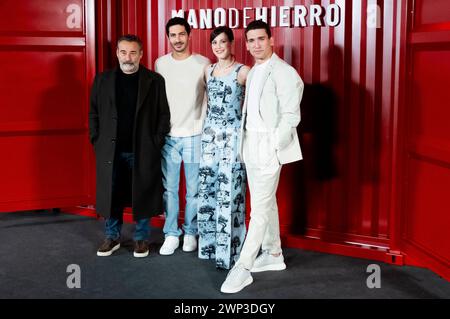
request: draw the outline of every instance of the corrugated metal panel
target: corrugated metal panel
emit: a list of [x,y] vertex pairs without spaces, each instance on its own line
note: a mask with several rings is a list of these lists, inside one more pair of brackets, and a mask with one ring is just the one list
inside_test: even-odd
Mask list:
[[2,0],[0,4],[0,55],[3,61],[0,76],[0,91],[2,98],[0,110],[0,148],[10,155],[0,157],[0,175],[3,181],[0,186],[0,212],[94,204],[95,200],[95,184],[92,146],[88,143],[87,119],[90,82],[95,72],[95,19],[92,2],[81,0],[72,1],[66,0],[57,1],[41,0],[32,2],[24,0]]
[[401,149],[403,167],[401,179],[406,181],[402,196],[403,200],[398,212],[402,221],[400,231],[403,238],[401,249],[407,254],[421,261],[425,266],[430,268],[445,278],[450,280],[450,237],[448,233],[450,226],[449,204],[450,190],[450,131],[448,121],[450,114],[448,103],[450,96],[448,85],[450,78],[450,2],[446,1],[417,0],[411,3],[412,22],[408,31],[408,52],[406,88],[407,95],[401,112],[406,115],[400,119],[404,132]]
[[[311,5],[316,3],[325,7],[331,4],[339,4],[342,13],[341,23],[336,27],[313,27],[273,28],[275,51],[297,70],[306,83],[305,96],[302,105],[302,122],[299,130],[302,136],[305,159],[302,163],[291,164],[284,167],[278,195],[282,231],[286,234],[298,232],[307,236],[329,238],[336,242],[351,242],[372,243],[387,247],[389,235],[393,128],[393,104],[397,65],[396,54],[396,43],[399,31],[397,3],[390,1],[346,1],[342,0],[306,1],[228,1],[212,0],[190,1],[186,0],[152,1],[129,0],[118,3],[116,17],[124,17],[117,25],[117,33],[135,32],[145,39],[147,52],[145,62],[150,68],[157,57],[169,51],[164,25],[173,10],[179,10],[234,7],[241,10],[245,7]],[[192,35],[192,49],[213,59],[208,39],[210,30],[193,30]],[[235,53],[237,59],[251,66],[253,60],[246,50],[243,29],[235,29]]]

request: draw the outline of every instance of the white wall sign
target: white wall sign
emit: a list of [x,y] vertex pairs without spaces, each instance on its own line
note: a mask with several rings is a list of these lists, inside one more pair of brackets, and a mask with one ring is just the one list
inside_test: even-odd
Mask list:
[[245,7],[241,10],[234,8],[226,8],[206,9],[172,10],[172,17],[185,17],[193,29],[209,29],[227,24],[231,28],[245,28],[250,21],[261,19],[268,23],[272,27],[300,27],[315,26],[334,27],[340,24],[341,20],[341,8],[336,4],[331,4],[327,6],[315,5],[303,6],[305,5],[285,6],[259,7]]
[[374,4],[368,4],[367,11],[367,27],[370,28],[381,28],[381,9],[380,5]]

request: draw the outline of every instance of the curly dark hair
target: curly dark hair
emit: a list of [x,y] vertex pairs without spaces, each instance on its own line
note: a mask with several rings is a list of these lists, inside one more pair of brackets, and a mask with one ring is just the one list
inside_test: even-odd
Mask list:
[[169,19],[167,23],[166,24],[166,35],[169,36],[169,29],[171,26],[178,25],[184,26],[187,33],[189,35],[191,31],[191,28],[187,20],[181,17],[174,17],[170,19]]
[[247,40],[247,34],[250,30],[261,29],[265,29],[269,39],[271,38],[271,32],[270,28],[268,24],[262,20],[255,20],[251,22],[250,22],[247,27],[245,31],[245,36]]

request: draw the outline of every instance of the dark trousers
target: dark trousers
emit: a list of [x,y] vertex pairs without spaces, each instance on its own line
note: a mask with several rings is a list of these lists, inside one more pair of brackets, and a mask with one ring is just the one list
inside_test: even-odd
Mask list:
[[[113,169],[112,192],[112,209],[110,218],[107,219],[105,225],[105,231],[106,237],[115,240],[119,240],[123,221],[123,211],[125,207],[131,204],[132,200],[132,175],[134,164],[134,153],[124,152],[117,152]],[[149,224],[149,218],[145,218],[137,220],[134,236],[134,240],[148,240],[150,231]]]

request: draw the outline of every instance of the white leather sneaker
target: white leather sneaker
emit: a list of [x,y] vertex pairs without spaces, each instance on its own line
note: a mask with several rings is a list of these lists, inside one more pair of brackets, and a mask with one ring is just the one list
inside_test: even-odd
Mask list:
[[197,248],[197,240],[195,235],[184,235],[183,243],[183,247],[182,248],[184,252],[192,252],[196,250]]
[[167,236],[159,252],[162,255],[172,255],[174,252],[179,246],[179,238],[175,236]]
[[262,251],[264,252],[258,257],[257,257],[251,270],[251,272],[275,271],[278,271],[286,269],[286,265],[284,262],[284,258],[282,254],[280,252],[280,255],[276,257],[266,251]]
[[224,293],[236,293],[240,291],[244,288],[249,285],[253,282],[253,278],[249,270],[244,268],[243,264],[238,264],[233,267],[228,274],[226,279],[222,285],[220,290]]

